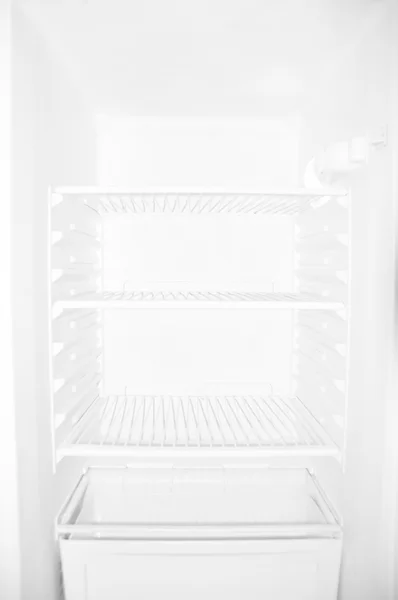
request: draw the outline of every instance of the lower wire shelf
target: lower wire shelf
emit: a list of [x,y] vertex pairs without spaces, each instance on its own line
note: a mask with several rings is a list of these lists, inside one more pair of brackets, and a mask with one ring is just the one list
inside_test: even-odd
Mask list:
[[68,298],[56,300],[56,305],[61,309],[91,308],[114,309],[136,309],[140,308],[171,309],[181,308],[194,309],[246,309],[250,308],[263,309],[273,309],[340,310],[344,308],[344,303],[312,293],[267,292],[187,291],[150,291],[116,292],[107,291],[77,294]]
[[110,456],[151,455],[164,456],[187,453],[191,455],[226,454],[231,455],[252,453],[273,456],[340,456],[340,450],[313,415],[297,397],[289,398],[276,395],[264,396],[241,395],[223,396],[198,396],[112,395],[107,397],[98,397],[91,407],[74,427],[65,441],[57,450],[58,459],[67,456]]

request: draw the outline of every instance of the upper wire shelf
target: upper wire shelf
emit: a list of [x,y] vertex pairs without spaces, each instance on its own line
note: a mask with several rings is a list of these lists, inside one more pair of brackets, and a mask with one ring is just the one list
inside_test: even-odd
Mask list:
[[343,303],[313,294],[305,293],[271,292],[260,292],[192,291],[128,291],[114,292],[107,291],[103,292],[83,293],[74,295],[67,299],[57,301],[57,305],[61,308],[140,308],[144,307],[151,308],[239,308],[278,309],[301,309],[338,310],[345,307]]
[[101,215],[112,214],[169,213],[184,214],[247,214],[292,216],[322,205],[328,201],[330,197],[345,196],[346,192],[333,189],[311,190],[302,189],[290,191],[232,190],[203,189],[177,190],[179,189],[161,190],[157,189],[131,190],[89,187],[61,187],[55,189],[54,193],[64,196],[77,198]]
[[339,450],[320,424],[299,398],[287,398],[276,395],[264,396],[241,395],[223,396],[119,396],[115,395],[97,399],[81,421],[77,424],[64,444],[58,451],[60,456],[75,455],[127,455],[145,451],[156,452],[160,448],[164,451],[188,451],[191,455],[195,450],[236,451],[248,451],[277,456],[316,455],[339,456]]

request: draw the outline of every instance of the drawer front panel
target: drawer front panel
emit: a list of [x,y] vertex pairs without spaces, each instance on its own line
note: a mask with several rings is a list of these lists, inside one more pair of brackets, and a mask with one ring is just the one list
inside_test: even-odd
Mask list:
[[195,600],[227,598],[231,600],[318,600],[336,600],[341,548],[341,540],[326,540],[275,540],[255,542],[181,542],[62,541],[63,564],[66,600],[130,600],[135,597],[141,600],[153,600],[163,597],[175,600]]

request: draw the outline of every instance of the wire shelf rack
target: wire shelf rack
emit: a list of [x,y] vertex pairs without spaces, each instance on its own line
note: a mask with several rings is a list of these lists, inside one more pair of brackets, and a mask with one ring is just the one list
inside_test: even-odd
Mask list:
[[249,450],[276,455],[339,455],[339,450],[315,418],[298,398],[284,398],[278,395],[262,396],[154,396],[121,396],[113,395],[103,398],[98,398],[92,407],[75,427],[60,451],[60,455],[126,455],[159,449],[176,451],[213,450]]
[[82,201],[101,215],[123,213],[135,214],[140,213],[212,214],[263,214],[289,216],[296,215],[323,204],[332,196],[346,195],[346,191],[326,190],[315,190],[273,191],[265,192],[257,190],[252,191],[242,190],[152,190],[140,191],[92,188],[57,188],[54,192],[64,196],[71,196]]
[[342,303],[315,294],[278,292],[260,292],[192,291],[127,291],[116,292],[107,291],[100,293],[93,293],[77,294],[56,303],[63,308],[138,308],[143,306],[157,308],[189,307],[194,308],[221,308],[219,307],[276,309],[293,308],[332,310],[343,308]]

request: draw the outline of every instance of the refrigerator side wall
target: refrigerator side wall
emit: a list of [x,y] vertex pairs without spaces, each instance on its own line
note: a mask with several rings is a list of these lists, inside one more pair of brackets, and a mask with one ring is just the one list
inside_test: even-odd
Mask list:
[[[395,443],[389,435],[388,421],[393,418],[394,393],[390,385],[394,337],[394,242],[395,238],[393,176],[394,171],[393,146],[390,138],[386,143],[371,145],[368,164],[350,177],[352,201],[352,273],[350,369],[346,466],[344,478],[344,519],[345,539],[341,586],[341,600],[393,598],[392,581],[395,562],[391,551],[394,511],[386,500],[395,493],[390,456]],[[302,147],[302,166],[322,147],[358,136],[368,135],[371,142],[376,139],[385,126],[392,133],[394,109],[391,99],[394,3],[384,2],[370,5],[352,36],[320,76],[319,85],[321,92],[306,119],[306,141]]]
[[82,102],[73,80],[54,59],[27,18],[15,7],[13,13],[13,53],[12,57],[14,110],[13,115],[13,181],[12,213],[13,243],[13,280],[12,287],[15,369],[15,407],[17,418],[17,433],[20,505],[20,529],[22,584],[22,598],[44,598],[51,600],[57,598],[59,586],[54,527],[54,518],[61,503],[77,477],[79,465],[65,463],[55,477],[53,473],[51,436],[51,417],[49,384],[48,325],[49,321],[47,255],[48,188],[51,184],[63,182],[95,183],[95,135],[90,123],[90,115]]
[[2,532],[0,540],[0,597],[12,600],[20,600],[21,582],[19,532],[19,511],[15,407],[13,374],[11,314],[12,309],[11,298],[11,200],[11,158],[10,154],[11,140],[11,55],[11,17],[10,2],[2,2],[0,6],[0,78],[2,86],[0,97],[0,179],[0,190],[2,202],[2,211],[0,245],[0,269],[2,276],[2,290],[0,312],[2,367],[2,382],[3,394],[0,412],[1,507],[0,527]]

